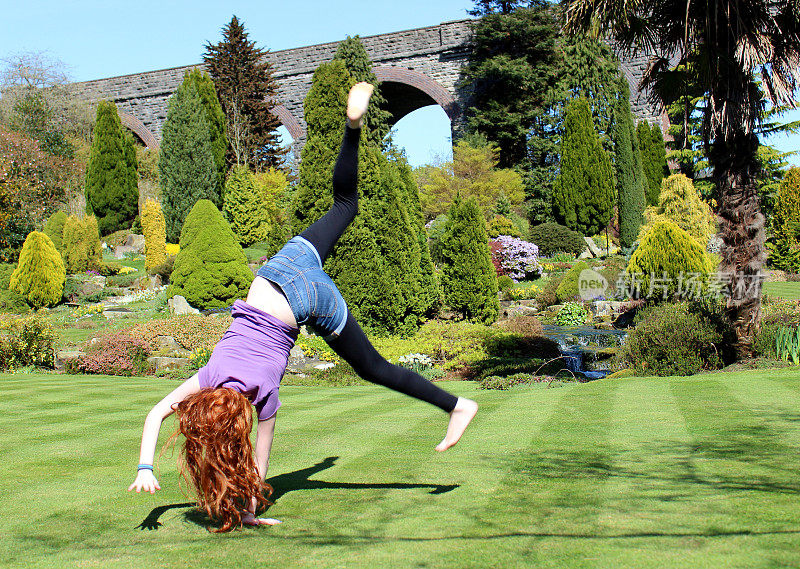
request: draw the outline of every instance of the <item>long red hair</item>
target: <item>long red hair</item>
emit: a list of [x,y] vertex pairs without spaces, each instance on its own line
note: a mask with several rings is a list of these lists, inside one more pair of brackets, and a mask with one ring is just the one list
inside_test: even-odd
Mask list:
[[198,498],[198,507],[220,523],[220,528],[210,531],[225,532],[242,525],[242,510],[248,509],[253,498],[257,499],[257,511],[271,504],[267,498],[272,492],[272,487],[263,481],[257,471],[250,436],[253,422],[251,404],[240,392],[226,388],[207,388],[186,398],[177,405],[176,409],[179,425],[174,437],[180,432],[185,438],[179,461],[182,477],[195,488]]

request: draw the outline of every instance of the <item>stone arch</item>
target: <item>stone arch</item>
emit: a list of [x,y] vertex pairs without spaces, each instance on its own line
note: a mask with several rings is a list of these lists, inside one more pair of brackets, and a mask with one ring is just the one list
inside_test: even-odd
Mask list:
[[461,116],[462,110],[455,98],[448,90],[435,80],[428,76],[412,69],[392,66],[375,66],[372,70],[381,84],[382,93],[387,100],[388,109],[392,114],[392,125],[411,112],[425,106],[436,104],[443,109],[454,125]]
[[305,130],[299,120],[282,104],[280,104],[270,109],[270,112],[276,116],[292,137],[293,141],[297,143],[305,139]]
[[158,151],[159,147],[159,142],[149,130],[138,118],[127,112],[118,109],[118,113],[121,123],[135,134],[144,144],[149,149]]

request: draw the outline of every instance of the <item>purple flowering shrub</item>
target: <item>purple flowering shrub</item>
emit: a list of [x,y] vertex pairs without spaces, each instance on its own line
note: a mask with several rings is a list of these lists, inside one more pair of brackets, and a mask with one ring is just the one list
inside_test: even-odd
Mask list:
[[77,363],[78,372],[125,376],[140,375],[146,373],[148,364],[147,359],[150,353],[150,347],[144,338],[130,335],[124,332],[115,332],[92,340],[87,347],[84,354]]
[[492,241],[492,249],[503,274],[507,274],[516,282],[535,275],[541,271],[541,267],[538,261],[539,253],[538,247],[533,243],[517,238],[505,235],[501,235]]

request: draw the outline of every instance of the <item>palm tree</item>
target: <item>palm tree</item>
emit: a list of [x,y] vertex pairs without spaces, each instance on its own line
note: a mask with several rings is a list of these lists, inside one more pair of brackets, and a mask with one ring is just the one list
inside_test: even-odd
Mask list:
[[761,272],[766,259],[764,221],[757,193],[756,179],[759,172],[757,128],[763,116],[766,100],[777,106],[796,107],[795,92],[800,80],[800,0],[568,0],[566,30],[571,33],[579,32],[609,37],[624,50],[651,54],[650,64],[641,81],[640,89],[650,88],[651,97],[667,105],[679,97],[687,86],[699,84],[705,93],[704,136],[718,192],[719,231],[724,243],[719,273],[730,276],[732,294],[726,301],[726,315],[737,334],[736,350],[739,357],[750,356],[753,336],[760,322]]

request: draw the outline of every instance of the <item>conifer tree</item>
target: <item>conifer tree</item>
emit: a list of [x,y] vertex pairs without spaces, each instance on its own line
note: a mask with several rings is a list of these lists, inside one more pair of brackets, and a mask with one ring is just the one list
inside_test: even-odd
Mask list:
[[793,167],[787,173],[781,183],[776,197],[772,224],[775,241],[774,245],[770,247],[770,262],[775,266],[785,271],[796,272],[800,271],[800,168]]
[[448,213],[448,218],[442,242],[442,285],[445,303],[465,318],[487,324],[494,323],[499,312],[498,289],[495,271],[491,258],[484,216],[473,198],[463,201],[457,197]]
[[314,73],[311,87],[304,102],[304,114],[307,125],[307,141],[303,148],[299,172],[299,181],[292,209],[292,229],[294,234],[298,234],[324,214],[332,204],[332,171],[340,146],[346,108],[346,98],[350,87],[353,83],[342,60],[335,60],[319,66]]
[[262,172],[254,175],[254,181],[258,192],[263,198],[264,205],[269,213],[269,230],[266,240],[265,257],[272,257],[291,237],[290,209],[293,199],[293,189],[285,172],[279,169],[270,168]]
[[145,264],[146,271],[150,273],[157,267],[166,261],[167,257],[166,248],[166,230],[164,217],[159,203],[151,199],[147,199],[142,209],[141,220],[142,229],[144,234],[146,251]]
[[64,225],[68,216],[64,211],[60,210],[50,216],[47,221],[44,227],[43,232],[50,238],[57,250],[61,253],[63,249],[63,235]]
[[72,274],[98,269],[101,261],[101,247],[99,236],[97,219],[90,215],[80,217],[69,215],[65,221],[63,233],[63,258],[67,273]]
[[207,43],[205,47],[204,63],[214,81],[219,99],[226,118],[227,134],[230,145],[228,164],[248,164],[258,173],[269,167],[282,168],[286,149],[280,147],[280,138],[277,131],[281,121],[269,111],[276,103],[278,87],[271,65],[265,58],[269,51],[256,47],[255,42],[250,41],[244,26],[234,14],[229,24],[222,29],[223,40],[216,44]]
[[185,79],[175,94],[171,97],[166,121],[163,127],[159,161],[160,184],[162,193],[162,207],[166,225],[167,241],[173,242],[177,241],[185,217],[199,199],[209,199],[216,205],[220,205],[220,195],[217,188],[217,171],[215,166],[211,138],[201,98],[193,81]]
[[248,247],[253,244],[263,242],[267,239],[270,229],[270,209],[269,204],[265,202],[265,196],[259,191],[253,175],[247,166],[238,165],[233,167],[226,183],[225,198],[223,208],[223,212],[239,242],[244,247]]
[[202,199],[196,203],[187,217],[180,236],[180,250],[175,260],[167,295],[170,298],[176,295],[184,296],[191,306],[203,309],[229,307],[235,300],[245,298],[253,279],[253,274],[247,266],[247,258],[228,224],[211,200]]
[[643,171],[641,155],[631,113],[627,86],[623,85],[617,98],[614,110],[612,132],[615,154],[616,185],[618,200],[620,242],[623,247],[631,247],[638,237],[639,229],[643,220],[643,214],[646,203],[645,188],[647,181]]
[[649,207],[645,211],[645,225],[641,228],[640,237],[659,221],[670,220],[687,232],[704,248],[716,231],[715,216],[708,204],[703,200],[691,180],[682,174],[676,174],[662,180],[658,205]]
[[658,204],[662,179],[670,174],[666,159],[666,150],[661,129],[657,124],[652,126],[642,120],[638,125],[636,132],[641,151],[643,170],[647,180],[646,192],[647,204],[653,206]]
[[36,309],[57,304],[62,297],[66,273],[63,261],[61,256],[48,236],[44,233],[34,231],[27,236],[21,252],[18,265],[11,276],[9,287],[12,291],[24,296],[29,305]]
[[372,63],[364,46],[357,35],[353,37],[349,36],[339,44],[334,58],[343,61],[347,70],[354,82],[367,82],[373,85],[375,89],[370,100],[370,108],[364,120],[363,135],[366,141],[379,146],[383,148],[384,140],[390,129],[391,113],[385,110],[387,101],[381,92],[380,85],[372,69]]
[[553,210],[558,222],[585,235],[595,235],[608,225],[613,208],[614,189],[611,163],[607,153],[603,148],[593,124],[588,102],[582,98],[572,99],[566,107],[564,125],[564,136],[562,144],[561,172],[556,182],[553,194]]
[[469,65],[464,70],[464,85],[473,91],[473,105],[467,111],[469,129],[485,135],[488,140],[500,147],[499,168],[510,168],[523,163],[528,155],[528,140],[532,129],[545,120],[546,110],[550,103],[552,88],[559,76],[560,62],[557,50],[558,25],[556,13],[548,3],[542,0],[530,0],[525,7],[518,7],[516,2],[509,2],[505,8],[477,6],[481,12],[488,10],[475,26]]
[[228,142],[226,132],[225,115],[220,104],[213,81],[207,73],[194,69],[186,75],[184,80],[194,84],[201,99],[209,131],[212,152],[217,173],[217,190],[220,196],[224,196],[224,189],[227,171],[226,154],[228,147]]
[[657,222],[643,235],[639,246],[631,257],[625,272],[635,276],[635,280],[639,287],[640,297],[649,297],[657,300],[664,297],[669,298],[676,293],[693,297],[702,290],[689,290],[690,286],[694,287],[706,283],[709,275],[713,270],[713,265],[709,256],[701,245],[688,233],[672,221],[666,219]]
[[116,106],[113,102],[101,101],[98,106],[85,184],[87,212],[96,215],[101,236],[125,228],[129,228],[138,214],[138,178],[135,151],[131,135],[123,130],[117,111]]

